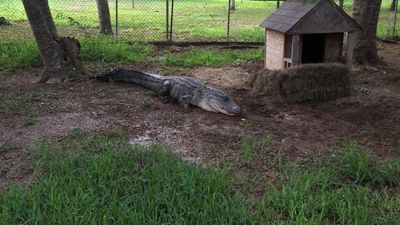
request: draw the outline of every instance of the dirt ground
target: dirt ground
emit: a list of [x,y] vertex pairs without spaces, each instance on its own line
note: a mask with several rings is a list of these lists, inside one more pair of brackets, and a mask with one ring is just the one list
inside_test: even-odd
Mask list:
[[[386,158],[400,154],[400,45],[379,43],[380,53],[388,65],[383,67],[353,70],[351,77],[353,89],[351,97],[324,103],[286,104],[267,97],[253,95],[249,83],[254,73],[263,66],[262,63],[249,63],[221,68],[209,68],[203,67],[192,69],[156,67],[139,65],[126,66],[166,74],[175,74],[191,76],[224,90],[236,100],[243,110],[243,116],[234,117],[208,112],[195,108],[186,114],[177,103],[163,103],[159,97],[149,90],[130,84],[96,82],[87,80],[65,85],[55,84],[35,84],[41,69],[11,71],[4,75],[0,82],[1,105],[9,104],[6,99],[18,98],[22,102],[14,112],[6,112],[3,107],[0,113],[0,187],[7,182],[25,183],[31,180],[34,175],[27,159],[36,139],[45,137],[52,141],[58,141],[78,128],[83,133],[104,132],[114,128],[122,129],[129,137],[131,143],[146,144],[154,142],[170,147],[185,159],[195,162],[212,163],[228,162],[240,167],[244,167],[239,161],[242,153],[240,142],[243,137],[261,138],[266,135],[272,135],[272,148],[291,159],[307,159],[319,153],[337,147],[345,139],[354,139],[364,147],[368,147],[377,157]],[[250,171],[254,169],[261,174],[272,177],[274,173],[267,163],[245,166]]]

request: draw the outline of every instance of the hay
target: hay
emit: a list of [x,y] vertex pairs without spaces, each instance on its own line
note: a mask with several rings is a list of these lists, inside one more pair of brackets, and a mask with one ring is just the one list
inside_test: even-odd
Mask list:
[[349,69],[345,64],[329,63],[324,64],[307,64],[284,70],[279,70],[275,71],[265,70],[260,71],[255,77],[253,85],[253,89],[256,93],[264,95],[277,96],[290,103],[310,101],[325,101],[332,100],[350,95],[350,86]]

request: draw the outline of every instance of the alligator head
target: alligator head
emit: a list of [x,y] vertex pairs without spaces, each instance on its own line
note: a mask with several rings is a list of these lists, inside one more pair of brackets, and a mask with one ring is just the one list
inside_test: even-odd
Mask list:
[[202,109],[209,111],[215,112],[219,112],[225,114],[233,116],[237,116],[241,114],[241,110],[239,106],[227,95],[223,92],[215,89],[212,89],[212,91],[204,93],[203,97],[199,105]]

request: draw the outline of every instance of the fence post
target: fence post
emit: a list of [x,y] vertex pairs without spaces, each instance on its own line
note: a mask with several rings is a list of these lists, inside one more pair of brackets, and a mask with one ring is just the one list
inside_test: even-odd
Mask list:
[[115,35],[118,36],[118,0],[115,0],[115,8],[116,12],[115,19]]
[[230,21],[231,7],[230,9],[231,4],[231,0],[228,0],[228,14],[227,29],[227,43],[229,43],[230,35]]
[[168,40],[172,41],[172,35],[173,25],[174,9],[174,0],[171,0],[171,11],[170,26],[170,33],[169,37],[170,39]]
[[169,0],[166,0],[166,39],[168,42],[169,38]]
[[400,1],[396,0],[395,3],[395,9],[394,13],[395,13],[394,19],[394,23],[393,28],[392,38],[395,38],[396,34],[397,19],[398,7],[398,2]]

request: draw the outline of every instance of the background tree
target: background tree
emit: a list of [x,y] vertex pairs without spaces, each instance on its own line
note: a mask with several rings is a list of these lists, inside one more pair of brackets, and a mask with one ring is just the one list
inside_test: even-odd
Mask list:
[[82,68],[80,56],[80,45],[78,41],[72,38],[58,37],[57,30],[52,17],[47,0],[22,0],[23,4],[38,47],[42,55],[44,67],[39,83],[44,83],[51,78],[60,78],[62,81],[68,78],[71,78],[82,74]]
[[397,3],[398,5],[398,0],[392,0],[391,7],[390,6],[390,11],[395,11],[396,5]]
[[353,17],[362,28],[362,31],[358,32],[356,36],[356,45],[354,51],[354,62],[360,64],[376,64],[382,62],[377,53],[376,37],[378,20],[380,11],[381,3],[382,0],[354,0],[353,5]]
[[230,10],[235,10],[236,8],[235,4],[235,0],[230,0]]
[[112,34],[112,29],[111,24],[110,13],[109,9],[108,0],[96,0],[97,4],[99,21],[100,28],[99,32],[102,34]]

